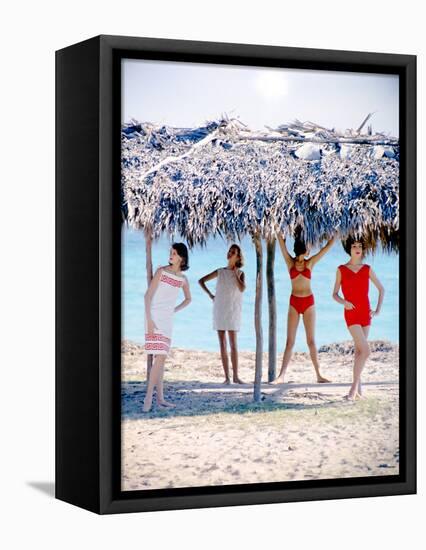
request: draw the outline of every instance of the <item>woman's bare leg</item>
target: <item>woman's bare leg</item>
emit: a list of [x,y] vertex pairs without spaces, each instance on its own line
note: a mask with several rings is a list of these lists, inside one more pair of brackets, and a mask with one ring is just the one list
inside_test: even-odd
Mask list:
[[163,369],[166,356],[164,355],[156,355],[154,359],[150,374],[148,381],[146,395],[144,400],[143,411],[147,412],[151,409],[154,389],[157,385],[160,379],[161,375]]
[[354,341],[355,349],[355,354],[353,374],[353,381],[347,397],[352,400],[355,399],[358,392],[361,378],[361,374],[365,364],[369,356],[370,352],[367,340],[364,333],[363,328],[359,325],[353,325],[347,328],[351,334]]
[[291,358],[292,352],[294,346],[297,329],[299,322],[299,314],[291,304],[288,311],[287,328],[287,339],[280,372],[277,378],[270,383],[275,384],[284,383],[284,377],[289,363]]
[[164,399],[163,383],[164,375],[164,369],[165,357],[164,355],[164,360],[162,365],[158,376],[157,387],[157,404],[160,406],[166,407],[175,408],[175,405],[169,402]]
[[[361,382],[361,378],[360,378],[358,386],[357,395],[357,397],[362,398],[363,396],[363,394]],[[368,336],[370,328],[370,326],[364,326],[366,327],[362,327],[366,340],[368,340]]]
[[315,310],[315,306],[313,305],[306,309],[303,315],[303,319],[306,335],[307,344],[309,349],[311,359],[316,373],[317,383],[327,383],[331,381],[323,377],[320,373],[320,368],[317,349],[315,341],[315,321],[316,317]]
[[233,382],[240,384],[245,383],[238,377],[238,359],[237,336],[237,331],[228,331],[229,339],[231,354],[231,359],[233,374]]
[[228,355],[227,353],[226,332],[219,329],[218,334],[220,346],[220,350],[222,363],[225,375],[225,379],[224,384],[230,384],[229,367]]

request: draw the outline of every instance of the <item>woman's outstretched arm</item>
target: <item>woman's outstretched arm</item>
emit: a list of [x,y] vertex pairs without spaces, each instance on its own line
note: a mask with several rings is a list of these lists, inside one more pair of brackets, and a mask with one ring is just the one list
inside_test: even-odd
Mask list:
[[371,311],[372,316],[373,315],[378,315],[380,312],[384,297],[385,290],[383,286],[372,269],[370,267],[370,275],[369,275],[371,280],[378,290],[379,292],[378,300],[377,304],[376,309]]
[[287,249],[285,241],[282,236],[278,232],[277,237],[282,254],[285,261],[289,270],[290,270],[294,263],[293,259],[290,255]]
[[215,270],[214,271],[210,273],[199,279],[198,283],[199,283],[201,287],[209,296],[212,300],[214,299],[214,295],[212,293],[208,288],[205,283],[217,277],[219,271]]
[[328,252],[333,245],[335,241],[335,237],[333,237],[333,238],[329,240],[325,246],[316,254],[309,259],[309,264],[310,262],[312,267]]

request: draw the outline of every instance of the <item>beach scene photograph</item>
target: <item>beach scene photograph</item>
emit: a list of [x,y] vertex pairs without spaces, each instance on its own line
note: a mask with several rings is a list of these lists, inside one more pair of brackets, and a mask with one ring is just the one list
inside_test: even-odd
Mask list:
[[399,475],[399,83],[398,75],[132,59],[123,59],[121,69],[121,483],[121,491],[130,491],[391,476]]

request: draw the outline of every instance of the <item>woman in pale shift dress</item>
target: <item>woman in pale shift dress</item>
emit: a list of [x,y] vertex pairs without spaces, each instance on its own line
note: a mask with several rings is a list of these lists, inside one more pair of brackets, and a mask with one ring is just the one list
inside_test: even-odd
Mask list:
[[[191,303],[190,289],[188,281],[182,272],[188,269],[188,249],[183,243],[174,243],[170,250],[169,265],[158,268],[145,295],[145,351],[155,357],[148,380],[146,394],[142,411],[147,412],[151,409],[154,389],[157,388],[157,405],[165,407],[175,407],[164,399],[163,386],[164,367],[165,359],[170,352],[174,313],[179,311]],[[184,293],[184,299],[179,305],[175,307],[180,288]]]
[[[242,297],[242,292],[246,289],[244,272],[240,269],[243,265],[243,257],[241,249],[238,245],[234,244],[229,249],[227,256],[228,263],[227,267],[217,269],[200,279],[199,284],[214,302],[213,309],[213,327],[218,333],[222,363],[225,375],[225,384],[230,384],[229,362],[228,358],[226,332],[228,333],[231,355],[231,361],[233,373],[233,382],[241,384],[242,382],[238,375],[238,360],[237,333],[240,329],[241,323]],[[217,278],[216,289],[215,295],[208,289],[205,283],[216,278]]]

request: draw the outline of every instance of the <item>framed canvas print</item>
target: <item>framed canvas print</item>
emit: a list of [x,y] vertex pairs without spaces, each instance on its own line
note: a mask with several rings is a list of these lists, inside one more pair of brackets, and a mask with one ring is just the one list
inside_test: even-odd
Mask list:
[[56,497],[98,513],[109,513],[415,493],[416,487],[416,261],[416,56],[108,36],[99,36],[56,52]]

